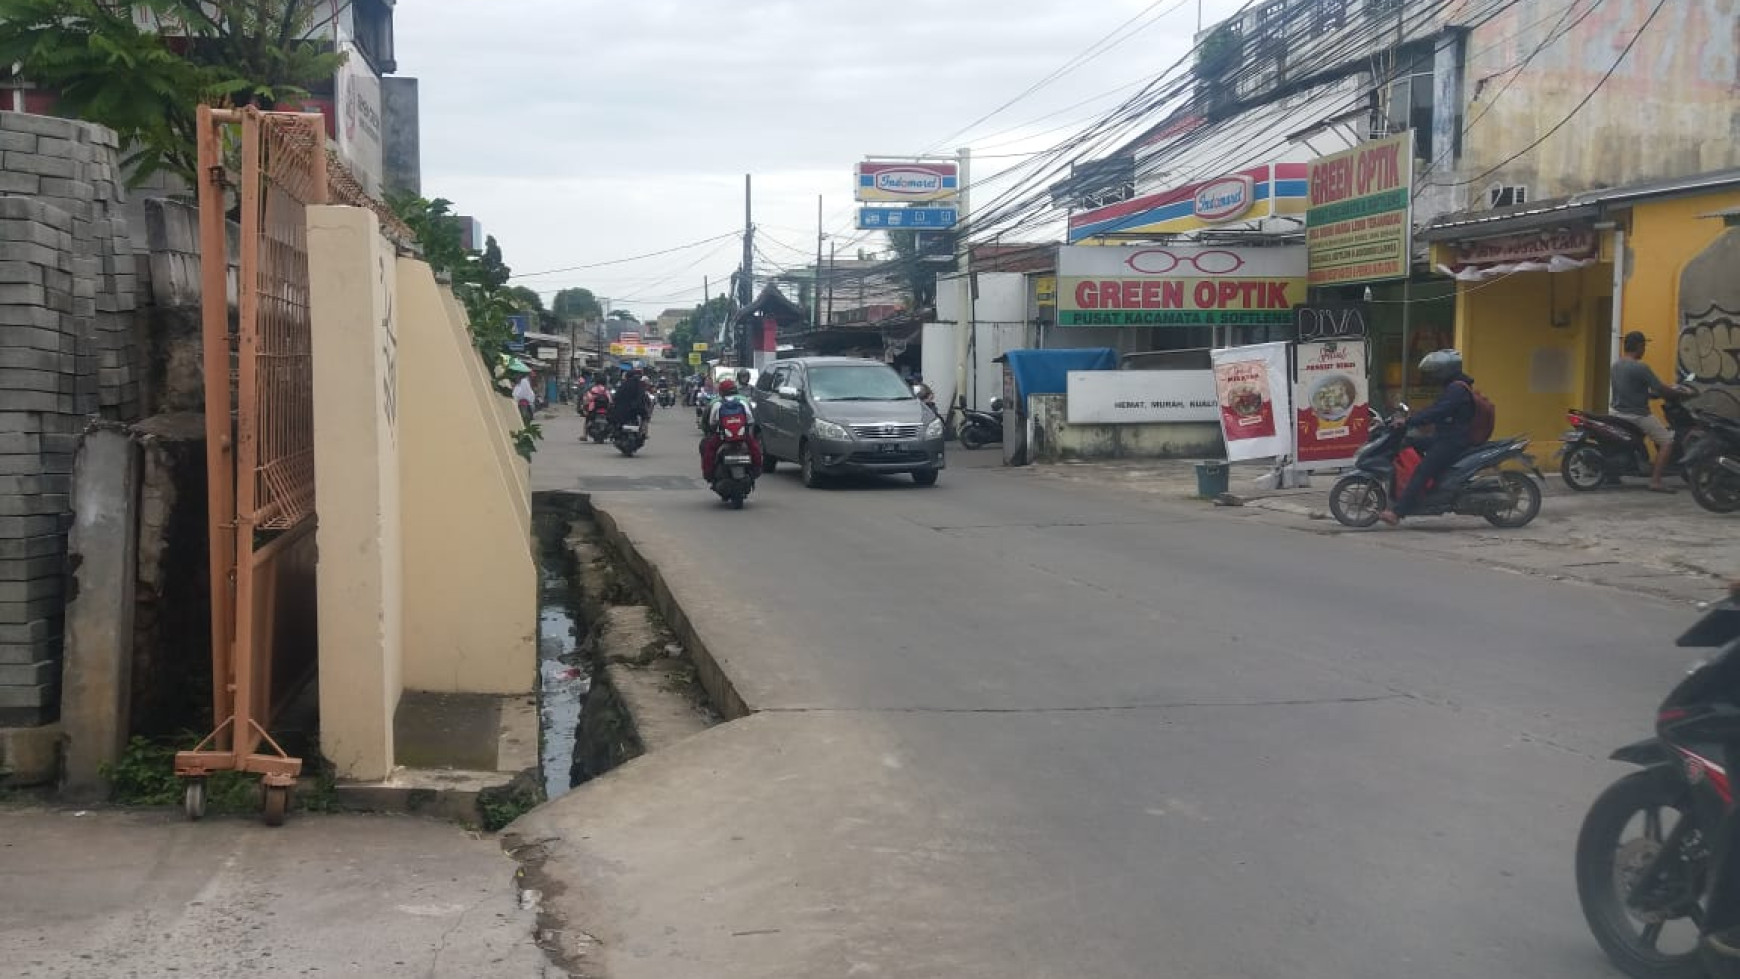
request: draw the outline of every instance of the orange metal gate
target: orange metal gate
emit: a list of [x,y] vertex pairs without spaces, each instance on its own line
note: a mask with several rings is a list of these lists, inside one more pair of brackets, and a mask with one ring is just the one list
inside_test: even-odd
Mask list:
[[[282,706],[311,677],[316,666],[314,430],[306,206],[334,201],[374,209],[391,236],[405,241],[408,233],[329,154],[322,115],[201,108],[199,114],[199,195],[211,578],[213,730],[194,750],[177,753],[176,773],[186,779],[186,813],[195,819],[204,813],[204,778],[213,771],[236,770],[262,774],[266,822],[282,821],[302,760],[288,755],[266,731]],[[239,272],[236,284],[238,317],[230,323],[226,212],[232,200],[240,206]]]

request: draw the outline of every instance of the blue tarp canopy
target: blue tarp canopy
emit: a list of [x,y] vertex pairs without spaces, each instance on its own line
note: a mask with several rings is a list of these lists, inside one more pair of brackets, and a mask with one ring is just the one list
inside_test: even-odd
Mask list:
[[1026,398],[1033,395],[1067,393],[1067,373],[1073,371],[1118,370],[1118,354],[1114,348],[1094,348],[1010,350],[999,359],[1006,362],[1015,382],[1018,409],[1025,413]]

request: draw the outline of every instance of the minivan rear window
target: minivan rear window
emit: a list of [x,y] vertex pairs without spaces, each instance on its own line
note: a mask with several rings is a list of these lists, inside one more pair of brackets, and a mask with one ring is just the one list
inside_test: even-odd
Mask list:
[[915,399],[912,391],[891,368],[877,365],[843,365],[809,368],[810,395],[817,401],[902,401]]

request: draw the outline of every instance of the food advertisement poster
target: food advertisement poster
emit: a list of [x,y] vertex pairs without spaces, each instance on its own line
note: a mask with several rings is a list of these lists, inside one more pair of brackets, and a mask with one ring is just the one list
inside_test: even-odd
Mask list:
[[1229,462],[1291,455],[1291,429],[1283,420],[1290,417],[1290,387],[1288,373],[1288,343],[1271,343],[1243,347],[1218,349],[1211,352],[1221,422]]
[[1349,464],[1368,438],[1371,419],[1364,344],[1363,340],[1302,343],[1296,349],[1297,380],[1295,386],[1297,462],[1309,468],[1330,468]]

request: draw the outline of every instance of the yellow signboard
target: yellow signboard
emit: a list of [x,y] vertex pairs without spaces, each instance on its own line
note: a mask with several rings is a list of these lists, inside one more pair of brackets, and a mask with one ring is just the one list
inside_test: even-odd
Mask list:
[[691,352],[688,356],[688,364],[695,366],[699,366],[702,362],[702,357],[700,352]]
[[620,356],[625,352],[625,345],[618,343],[613,343],[609,345],[609,354]]
[[1310,286],[1350,284],[1408,277],[1410,269],[1411,215],[1414,141],[1412,130],[1389,138],[1367,142],[1351,150],[1317,159],[1310,164],[1310,205],[1306,218]]
[[709,350],[709,345],[704,342],[697,342],[692,344],[691,345],[691,350],[703,352]]

